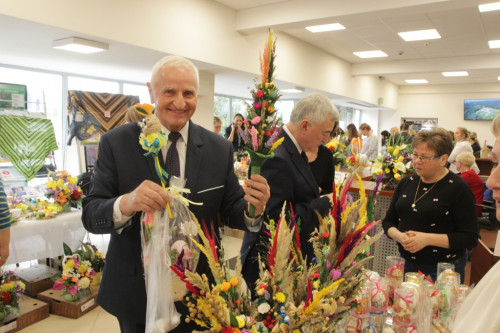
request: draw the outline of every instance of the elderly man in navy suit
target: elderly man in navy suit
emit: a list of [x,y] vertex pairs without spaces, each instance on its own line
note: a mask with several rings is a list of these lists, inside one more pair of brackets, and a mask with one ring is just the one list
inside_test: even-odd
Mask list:
[[[101,137],[93,181],[89,195],[84,198],[82,220],[86,229],[96,234],[111,233],[105,266],[97,300],[104,309],[118,318],[122,333],[145,332],[146,302],[146,292],[143,266],[141,260],[140,220],[141,212],[151,212],[164,209],[171,198],[161,186],[155,169],[153,157],[146,157],[139,141],[140,129],[137,123],[129,123],[112,130]],[[246,212],[250,203],[255,206],[257,215],[263,212],[270,195],[268,182],[260,175],[254,175],[247,181],[245,190],[240,186],[233,170],[233,148],[229,141],[193,123],[190,119],[196,110],[199,81],[197,68],[187,59],[176,56],[166,56],[154,66],[151,81],[148,85],[150,96],[156,107],[155,112],[161,123],[164,133],[177,132],[174,144],[170,139],[159,160],[165,156],[169,165],[171,145],[175,144],[178,155],[178,168],[181,179],[186,179],[186,187],[192,191],[187,197],[194,202],[202,202],[203,206],[189,206],[191,210],[199,220],[213,225],[218,235],[217,218],[219,213],[224,223],[234,228],[246,230],[260,229],[261,218],[249,218]],[[197,264],[197,271],[211,276],[206,259],[203,255]],[[194,328],[183,321],[173,332],[191,332]],[[179,303],[180,312],[188,312]]]
[[[329,136],[339,119],[339,113],[328,97],[318,93],[314,93],[297,102],[292,112],[289,123],[283,126],[281,134],[285,139],[281,145],[274,152],[274,158],[268,159],[264,162],[261,168],[261,175],[266,178],[271,189],[271,195],[266,210],[270,219],[278,221],[284,202],[286,206],[286,217],[290,216],[290,203],[296,218],[300,220],[300,237],[302,253],[310,263],[314,254],[312,246],[308,241],[315,228],[320,226],[316,212],[323,216],[327,215],[331,206],[332,194],[320,196],[319,187],[309,167],[305,152],[316,149],[321,143],[325,143],[329,140]],[[242,246],[243,275],[249,287],[253,292],[259,271],[257,261],[259,252],[263,258],[267,253],[267,249],[263,244],[263,240],[268,236],[261,230],[258,234],[246,232]]]

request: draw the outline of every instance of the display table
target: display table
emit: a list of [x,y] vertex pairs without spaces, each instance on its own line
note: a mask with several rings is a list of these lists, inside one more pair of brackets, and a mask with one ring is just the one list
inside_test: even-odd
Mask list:
[[50,258],[59,256],[63,254],[63,242],[69,245],[72,250],[76,250],[81,245],[80,243],[84,238],[86,232],[81,221],[81,210],[76,210],[71,212],[61,214],[54,218],[45,220],[25,219],[21,219],[12,225],[10,232],[10,254],[6,264],[12,264],[32,260]]

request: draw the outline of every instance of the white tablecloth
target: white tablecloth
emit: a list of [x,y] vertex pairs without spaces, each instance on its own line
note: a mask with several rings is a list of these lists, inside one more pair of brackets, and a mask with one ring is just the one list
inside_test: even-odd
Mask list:
[[76,250],[80,245],[80,241],[84,239],[86,233],[81,220],[81,210],[61,214],[54,218],[45,220],[26,220],[22,219],[12,225],[10,232],[11,236],[10,245],[10,254],[6,264],[10,264],[22,262],[30,260],[41,259],[56,257],[63,254],[63,242],[69,245],[72,250]]

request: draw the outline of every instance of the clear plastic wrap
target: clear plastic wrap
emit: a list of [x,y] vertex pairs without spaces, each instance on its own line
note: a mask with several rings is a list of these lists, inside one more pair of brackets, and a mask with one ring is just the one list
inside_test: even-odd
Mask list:
[[176,310],[174,302],[187,293],[185,285],[172,271],[170,266],[181,260],[184,265],[194,271],[198,261],[199,255],[198,251],[191,251],[195,247],[191,240],[198,237],[194,219],[179,191],[174,188],[172,193],[170,187],[169,190],[172,200],[166,209],[152,213],[144,213],[141,219],[142,223],[141,234],[142,241],[143,259],[146,283],[147,297],[146,324],[146,333],[162,333],[170,331],[180,323],[180,316]]

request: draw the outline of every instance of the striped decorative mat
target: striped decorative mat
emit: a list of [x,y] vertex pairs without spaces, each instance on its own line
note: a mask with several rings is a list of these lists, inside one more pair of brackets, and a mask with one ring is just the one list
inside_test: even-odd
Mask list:
[[[70,101],[68,108],[69,112],[76,110],[73,108],[78,107],[78,111],[84,115],[88,113],[100,123],[101,127],[98,131],[103,134],[111,129],[124,123],[124,117],[128,107],[133,105],[139,103],[139,97],[137,96],[124,95],[120,94],[100,93],[71,90],[68,93],[68,101]],[[78,105],[72,105],[71,101],[76,102]]]
[[0,115],[0,152],[10,159],[15,169],[29,181],[34,178],[37,173],[45,164],[45,158],[52,152],[58,149],[53,126],[51,120],[31,117],[8,115]]

